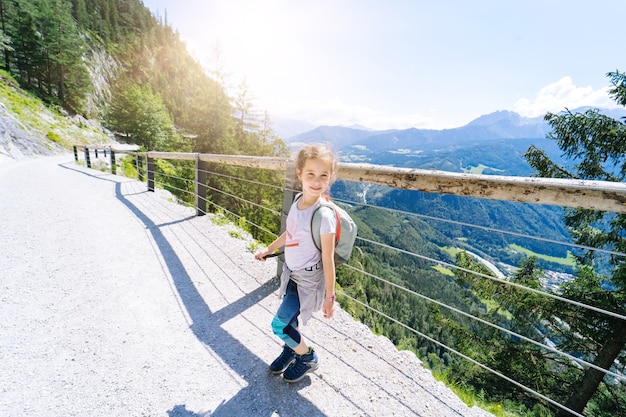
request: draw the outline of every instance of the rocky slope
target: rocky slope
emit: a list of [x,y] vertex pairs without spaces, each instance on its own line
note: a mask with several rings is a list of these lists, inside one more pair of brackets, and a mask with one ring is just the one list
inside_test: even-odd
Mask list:
[[18,160],[25,157],[40,156],[49,156],[71,151],[73,144],[102,144],[115,142],[112,134],[104,129],[96,120],[88,120],[80,116],[70,116],[61,111],[54,111],[43,105],[40,100],[26,93],[18,87],[14,81],[8,77],[0,75],[0,162],[11,159]]

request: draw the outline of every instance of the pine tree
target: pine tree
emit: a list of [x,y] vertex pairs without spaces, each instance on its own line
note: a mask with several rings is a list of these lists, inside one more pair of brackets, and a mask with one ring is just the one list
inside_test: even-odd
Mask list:
[[11,45],[12,41],[10,35],[9,36],[11,23],[9,20],[9,11],[10,3],[4,0],[0,0],[0,50],[2,51],[4,58],[4,69],[10,72],[11,70],[10,53],[14,51],[14,49]]
[[160,97],[154,94],[148,85],[142,87],[132,84],[117,90],[106,118],[108,127],[123,137],[126,142],[138,145],[145,150],[167,150],[168,144],[175,140],[175,136],[173,124],[165,107]]
[[[545,118],[554,130],[548,136],[555,140],[570,162],[570,166],[558,166],[548,158],[544,152],[532,146],[525,155],[530,165],[544,177],[588,179],[623,182],[626,178],[626,126],[623,122],[603,115],[596,108],[582,113],[573,113],[568,110],[561,114],[548,113]],[[563,348],[591,358],[591,362],[603,369],[608,370],[615,364],[626,365],[626,321],[617,318],[571,306],[559,305],[554,311],[554,317],[568,324],[563,330]],[[579,270],[575,279],[563,286],[562,290],[565,297],[610,311],[623,313],[626,302],[626,262],[618,254],[604,255],[598,251],[588,250],[578,256]],[[621,214],[569,208],[566,212],[565,221],[576,243],[589,247],[609,250],[613,253],[626,253],[626,215]],[[618,404],[619,414],[626,413],[626,394],[623,381],[615,386],[601,385],[606,378],[603,372],[593,368],[577,372],[577,377],[571,384],[565,406],[581,414],[599,388],[614,393],[612,398],[603,402]],[[626,74],[618,72],[608,73],[613,85],[611,92],[612,97],[619,105],[626,106]],[[611,267],[610,276],[600,276],[593,267],[603,264]],[[606,405],[594,404],[596,416],[600,414]],[[560,409],[556,416],[563,417],[571,414]],[[616,415],[611,411],[604,415]]]

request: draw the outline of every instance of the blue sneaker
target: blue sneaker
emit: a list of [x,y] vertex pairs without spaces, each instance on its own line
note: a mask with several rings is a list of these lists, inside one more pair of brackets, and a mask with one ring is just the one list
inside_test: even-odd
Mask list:
[[275,375],[278,375],[284,372],[291,364],[295,362],[296,358],[296,354],[290,347],[285,344],[282,353],[274,360],[270,366],[270,372]]
[[284,371],[283,377],[286,382],[293,383],[300,381],[307,373],[314,371],[319,367],[319,359],[313,348],[309,348],[309,352],[302,355],[295,354],[295,362]]

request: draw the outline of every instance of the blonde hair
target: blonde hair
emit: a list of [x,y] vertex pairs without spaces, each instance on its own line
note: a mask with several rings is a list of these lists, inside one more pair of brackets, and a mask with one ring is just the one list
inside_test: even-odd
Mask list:
[[337,172],[338,160],[336,156],[326,145],[320,144],[311,144],[313,145],[308,145],[301,149],[298,154],[296,160],[296,169],[301,172],[303,170],[307,160],[312,159],[318,159],[329,164],[331,167],[331,174],[335,174]]

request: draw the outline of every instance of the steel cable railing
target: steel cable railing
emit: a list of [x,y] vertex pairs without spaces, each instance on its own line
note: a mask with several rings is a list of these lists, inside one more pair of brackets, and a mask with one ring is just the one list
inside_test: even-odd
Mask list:
[[[522,233],[498,229],[491,227],[467,223],[450,219],[445,219],[427,215],[400,210],[386,207],[385,210],[391,212],[423,219],[431,220],[460,226],[469,227],[491,232],[522,238],[531,239],[538,241],[580,249],[599,252],[618,256],[626,257],[626,253],[601,248],[597,248],[584,245],[537,236],[532,236]],[[372,208],[380,208],[380,207],[359,202],[343,199],[334,199],[346,204]]]
[[[406,293],[465,317],[536,346],[582,366],[592,368],[621,381],[626,381],[624,375],[600,367],[583,359],[503,327],[477,316],[432,298],[352,265],[345,266],[358,273],[363,274]],[[410,251],[358,236],[358,241],[430,262],[525,291],[615,318],[626,321],[626,315],[582,303],[559,295],[528,287],[514,282],[478,272]],[[554,400],[484,364],[435,339],[368,304],[357,299],[340,290],[342,296],[399,325],[411,332],[447,350],[520,388],[534,396],[574,415],[584,417],[577,413]],[[346,200],[336,200],[348,204],[374,208],[434,221],[439,221],[466,227],[472,227],[491,232],[532,239],[559,245],[565,245],[585,250],[593,250],[616,256],[626,256],[624,253],[600,248],[594,248],[582,245],[534,236],[478,225],[398,210],[385,208]],[[275,216],[280,216],[282,212],[251,201],[215,187],[202,184],[212,191],[261,209]],[[293,192],[297,190],[288,190],[284,187],[211,171],[204,170],[205,174],[264,187],[268,187]],[[205,198],[201,197],[206,203],[211,204],[238,218],[246,218]],[[164,177],[179,181],[195,182],[191,179],[160,173]],[[162,183],[158,184],[183,193],[191,194],[194,192]],[[246,219],[244,220],[252,226],[276,236],[273,232]],[[201,184],[193,184],[197,188]]]
[[[284,188],[276,185],[234,176],[220,173],[216,171],[211,171],[199,169],[200,172],[216,176],[222,178],[244,182],[250,184],[277,189],[282,191]],[[255,203],[251,201],[240,198],[240,197],[208,185],[205,185],[208,189],[229,197],[252,205],[277,216],[281,216],[280,212],[270,207]],[[207,203],[211,204],[232,215],[239,219],[245,216],[240,216],[224,207],[200,195],[200,199]],[[246,222],[260,230],[265,232],[272,236],[277,237],[277,234],[263,226],[257,224],[246,218]],[[205,210],[202,214],[207,214]]]
[[[607,370],[582,359],[532,339],[454,307],[438,301],[369,272],[351,265],[346,265],[346,267],[410,294],[466,317],[491,327],[512,336],[535,345],[542,349],[554,353],[571,361],[597,370],[625,382],[626,376]],[[357,238],[357,239],[403,253],[450,267],[485,278],[492,279],[502,283],[516,286],[525,290],[529,290],[547,296],[553,296],[552,294],[546,293],[506,281],[497,279],[491,276],[417,254],[367,239]],[[468,360],[466,355],[462,354],[453,348],[443,343],[434,340],[415,329],[376,309],[368,304],[355,299],[344,292],[341,293],[348,298],[385,317],[407,329]],[[521,388],[559,407],[576,415],[581,415],[566,408],[507,376],[503,378]],[[569,302],[578,306],[587,308],[622,319],[626,319],[624,316],[556,296],[561,301]],[[500,373],[472,359],[471,362],[478,365],[497,376],[504,377]]]
[[240,201],[247,203],[253,206],[261,208],[279,216],[280,216],[281,213],[273,209],[264,206],[234,195],[233,194],[222,191],[214,187],[208,186],[207,187],[207,188]]
[[[345,265],[349,268],[378,280],[385,284],[390,285],[424,300],[486,325],[531,344],[581,365],[598,370],[619,380],[626,380],[624,376],[615,372],[600,367],[583,359],[559,350],[553,347],[530,338],[436,300],[351,265]],[[452,264],[371,240],[357,237],[358,240],[372,244],[445,266],[511,286],[543,296],[551,297],[551,298],[600,313],[612,316],[619,319],[626,320],[626,316],[572,300],[553,294],[531,288],[506,280],[457,266]],[[533,395],[576,416],[582,416],[554,400],[475,360],[459,352],[455,349],[428,336],[369,305],[350,296],[346,292],[340,291],[346,297],[424,338],[456,354],[495,375],[515,385]],[[412,214],[418,217],[464,225],[470,227],[475,227],[490,231],[546,241],[557,244],[579,247],[585,249],[598,249],[572,243],[543,238],[477,225],[406,212],[402,214]],[[391,211],[400,212],[399,210],[389,209],[368,205],[368,206]],[[620,255],[625,255],[620,252],[610,251],[605,252]],[[354,204],[363,205],[359,203],[348,202]],[[288,190],[294,192],[298,190]]]
[[395,323],[421,337],[455,354],[473,364],[493,374],[535,396],[546,401],[555,406],[568,412],[577,417],[586,417],[562,405],[556,401],[520,383],[468,356],[456,350],[417,330],[412,328],[379,310],[348,295],[344,292],[340,291],[344,296],[383,317]]
[[223,174],[216,171],[198,170],[201,172],[208,174],[214,175],[218,177],[230,179],[239,181],[244,182],[249,184],[260,185],[260,186],[274,188],[281,191],[285,189],[283,186],[279,186],[272,184],[262,182],[234,176]]
[[[550,351],[582,365],[585,365],[607,374],[626,381],[626,377],[608,370],[606,370],[582,359],[561,351],[550,346],[536,341],[525,336],[483,319],[441,302],[417,292],[359,268],[347,264],[346,267],[365,275],[369,276],[383,283],[397,288],[405,292],[423,299],[424,300],[476,321],[520,339],[533,344],[543,349]],[[385,245],[381,246],[432,261],[440,264],[444,264],[450,267],[454,267],[464,272],[470,273],[487,278],[491,277],[468,269],[455,266],[445,262],[432,259]],[[378,243],[366,239],[362,239],[371,243]],[[442,346],[451,349],[449,346],[441,345]],[[522,288],[528,289],[527,286]]]
[[408,251],[385,244],[367,239],[357,237],[357,240],[363,241],[415,257],[428,261],[432,261],[441,265],[484,278],[503,284],[518,288],[519,289],[547,297],[583,308],[614,317],[626,321],[626,315],[617,313],[592,306],[550,293],[529,287],[490,275],[464,268],[442,261],[437,260],[412,252]]
[[[351,265],[345,265],[349,268],[378,280],[383,283],[393,286],[401,290],[456,313],[496,329],[519,339],[535,345],[540,348],[577,363],[597,370],[620,380],[626,380],[623,375],[607,370],[587,361],[525,336],[436,300]],[[506,280],[457,266],[447,262],[435,259],[378,242],[358,237],[359,241],[365,242],[412,256],[444,266],[488,279],[540,295],[545,296],[580,307],[611,316],[619,319],[626,320],[626,316],[606,310],[591,306],[553,294],[531,288]],[[393,209],[383,208],[385,210],[414,215],[418,217],[457,224],[469,227],[474,227],[489,231],[545,241],[552,243],[571,246],[586,249],[598,250],[598,249],[572,243],[549,239],[477,225],[397,210]],[[344,292],[341,293],[346,297],[387,318],[421,336],[452,352],[460,354],[463,358],[468,359],[466,355],[461,354],[453,348],[442,343],[434,340],[415,329],[362,302],[355,299]],[[558,403],[531,389],[472,359],[471,362],[496,375],[501,377],[532,394],[575,415],[580,415],[562,406]],[[236,199],[250,203],[254,203],[212,187],[214,191],[226,194]],[[380,207],[341,200],[337,200],[352,204],[378,208]],[[620,252],[603,250],[611,254],[624,255]],[[260,206],[275,214],[281,214],[272,209]],[[246,181],[245,179],[227,176],[231,179]],[[269,185],[262,183],[251,181],[257,185]],[[291,189],[292,193],[299,191]]]
[[[275,237],[278,237],[275,233],[268,229],[253,222],[248,219],[233,212],[224,207],[217,204],[207,199],[202,198],[204,201],[213,205],[235,217],[239,219],[245,219],[246,222],[260,230],[261,230]],[[271,209],[265,208],[275,213],[278,213]],[[227,196],[231,194],[225,193]],[[204,214],[208,214],[205,210]],[[213,189],[212,186],[208,188]],[[266,208],[262,206],[258,207]]]
[[[207,186],[207,188],[230,197],[253,205],[268,211],[276,215],[280,216],[280,212],[272,209],[241,198],[230,193],[225,192],[214,187]],[[202,172],[226,178],[239,180],[257,185],[273,187],[279,189],[283,188],[275,185],[240,178],[222,174],[212,171],[201,170]],[[176,180],[192,183],[197,187],[197,182],[191,179],[163,173],[156,170],[150,171],[146,169],[146,175],[151,172],[155,177],[160,176]],[[164,189],[175,190],[188,195],[194,195],[194,192],[189,190],[180,188],[164,182],[159,182],[155,180],[156,185],[161,185]],[[226,208],[215,203],[204,197],[199,197],[207,203],[212,204],[225,212],[239,219],[244,218],[244,216],[241,216]],[[271,235],[276,236],[276,234],[270,230],[247,219],[245,219],[247,223]],[[207,211],[201,210],[203,214],[208,214]]]
[[[624,375],[605,369],[585,360],[525,336],[441,302],[364,270],[347,264],[346,267],[377,280],[382,283],[393,287],[470,319],[488,326],[518,339],[532,344],[542,349],[567,359],[574,363],[594,369],[622,381],[626,381]],[[626,320],[626,316],[613,312],[588,305],[553,294],[531,288],[506,280],[457,266],[449,263],[368,239],[357,237],[357,240],[378,246],[467,273],[541,295],[623,320]],[[556,401],[485,365],[449,346],[426,335],[422,332],[373,307],[367,303],[358,300],[344,292],[340,291],[345,297],[384,317],[408,330],[465,359],[491,373],[515,385],[529,393],[545,401],[574,415],[583,417],[582,415],[562,405]],[[506,232],[493,228],[488,228],[496,232]],[[440,219],[429,216],[434,220],[446,221],[446,219]],[[464,225],[469,226],[484,227],[465,223]],[[566,242],[555,241],[555,243],[566,244]]]
[[[163,188],[170,190],[175,190],[180,192],[184,194],[194,195],[194,191],[187,190],[170,184],[166,182],[160,182],[156,182],[164,187]],[[179,180],[185,182],[193,183],[193,180],[188,179],[181,177],[176,176],[162,173],[154,172],[159,176],[175,180]]]

